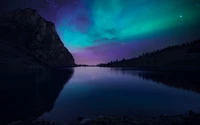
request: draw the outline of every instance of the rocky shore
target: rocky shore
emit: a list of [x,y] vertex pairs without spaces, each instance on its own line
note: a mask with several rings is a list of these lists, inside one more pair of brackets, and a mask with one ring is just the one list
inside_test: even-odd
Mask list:
[[[74,121],[63,124],[61,125],[200,125],[200,115],[199,113],[195,113],[192,111],[188,111],[188,113],[184,114],[172,115],[170,116],[166,115],[162,115],[158,117],[137,117],[127,116],[121,117],[107,116],[89,117],[78,117],[76,121]],[[20,122],[15,122],[8,124],[11,125],[60,125],[62,124],[57,124],[52,121],[28,121],[22,122],[18,121]]]

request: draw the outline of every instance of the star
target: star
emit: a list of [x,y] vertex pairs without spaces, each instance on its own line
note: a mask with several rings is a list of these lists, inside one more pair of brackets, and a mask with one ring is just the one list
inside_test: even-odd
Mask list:
[[[200,26],[198,22],[200,19],[199,8],[200,10],[200,0],[175,0],[170,2],[166,0],[151,0],[151,3],[146,0],[81,0],[21,0],[17,2],[17,0],[4,0],[4,2],[0,2],[0,11],[8,11],[13,10],[16,8],[32,8],[37,10],[39,14],[47,20],[52,21],[55,25],[56,30],[61,40],[71,53],[75,53],[75,59],[77,63],[86,63],[93,64],[93,62],[98,62],[98,63],[113,59],[114,60],[126,57],[136,57],[145,51],[150,51],[155,49],[162,49],[162,46],[167,46],[175,43],[184,42],[183,37],[188,37],[186,41],[193,41],[194,38],[199,38],[198,32],[200,32]],[[123,53],[118,54],[119,49],[126,49]],[[84,54],[90,59],[87,60],[81,56]],[[173,37],[166,37],[172,34],[175,36]],[[102,39],[102,42],[95,42]],[[154,46],[158,41],[158,45]],[[185,33],[185,36],[181,35]]]

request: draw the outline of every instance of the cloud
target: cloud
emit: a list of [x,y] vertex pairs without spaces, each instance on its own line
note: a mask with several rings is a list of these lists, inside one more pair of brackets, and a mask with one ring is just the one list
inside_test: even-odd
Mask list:
[[116,36],[117,34],[116,30],[113,28],[111,29],[106,29],[105,32],[111,35]]

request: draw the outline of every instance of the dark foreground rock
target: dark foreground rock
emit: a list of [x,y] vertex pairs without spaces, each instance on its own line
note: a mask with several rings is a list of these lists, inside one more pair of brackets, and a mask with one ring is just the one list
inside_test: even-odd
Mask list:
[[[77,121],[67,123],[61,125],[200,125],[200,114],[190,111],[186,114],[174,115],[170,116],[166,115],[163,115],[159,117],[130,117],[132,116],[124,117],[117,117],[105,116],[93,117],[89,117],[85,118],[81,117],[78,118]],[[60,125],[53,122],[45,121],[35,121],[33,122],[28,121],[24,122],[15,122],[8,125]]]
[[0,14],[0,65],[6,65],[10,66],[14,65],[27,66],[46,66],[44,65],[51,66],[74,66],[74,59],[72,55],[64,46],[58,35],[52,22],[47,21],[38,14],[36,10],[30,9],[19,9],[14,11],[7,13]]

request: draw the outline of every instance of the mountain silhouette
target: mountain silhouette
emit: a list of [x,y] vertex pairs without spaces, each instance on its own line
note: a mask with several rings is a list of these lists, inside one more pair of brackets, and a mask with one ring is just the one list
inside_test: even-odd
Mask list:
[[100,64],[96,66],[105,67],[127,67],[140,68],[144,68],[149,69],[147,68],[158,69],[177,69],[175,68],[182,69],[200,69],[200,40],[195,41],[190,43],[185,43],[181,45],[171,46],[168,47],[161,50],[156,50],[150,53],[145,53],[137,57],[129,59],[124,59],[120,61],[112,61],[106,64]]
[[9,12],[0,14],[0,65],[17,66],[27,67],[44,66],[58,67],[63,66],[73,66],[75,65],[73,56],[64,45],[60,39],[56,31],[55,26],[52,22],[47,21],[42,17],[40,15],[37,11],[29,8],[25,9],[19,9]]

